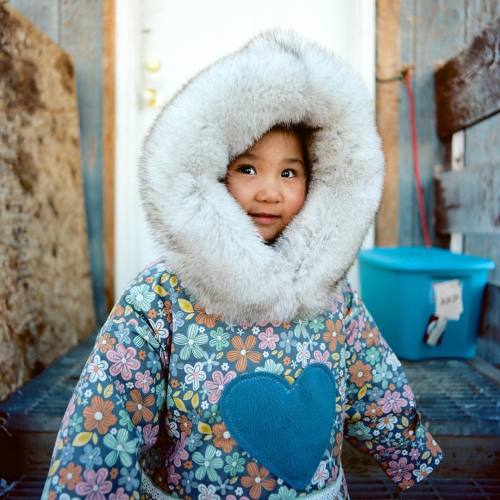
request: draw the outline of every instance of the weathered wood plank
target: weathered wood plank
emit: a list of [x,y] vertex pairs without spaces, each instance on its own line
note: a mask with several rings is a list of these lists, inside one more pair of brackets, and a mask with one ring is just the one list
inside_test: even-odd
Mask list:
[[104,85],[103,108],[103,127],[104,139],[103,160],[104,166],[103,177],[104,185],[103,189],[104,201],[104,241],[105,263],[105,289],[106,307],[109,311],[114,303],[115,269],[115,117],[116,113],[115,106],[115,0],[104,0]]
[[80,166],[78,118],[75,81],[72,60],[53,41],[12,8],[0,5],[1,45],[0,63],[0,188],[0,347],[0,399],[18,387],[89,333],[95,325],[89,270]]
[[437,130],[439,137],[443,139],[448,137],[458,130],[465,128],[495,113],[500,110],[500,59],[498,55],[500,51],[500,17],[474,38],[470,46],[451,59],[435,73],[435,93]]
[[377,107],[376,111],[378,128],[382,138],[385,161],[385,175],[383,195],[380,208],[377,215],[376,232],[376,246],[394,246],[398,244],[399,196],[399,146],[398,129],[399,107],[399,93],[400,81],[396,78],[399,73],[399,36],[400,0],[377,0],[376,25],[377,49],[376,72],[377,76],[376,97]]
[[[497,366],[500,366],[500,316],[498,313],[500,310],[500,284],[496,283],[488,283],[485,294],[484,311],[479,332],[477,349],[479,355],[487,361]],[[500,240],[497,236],[496,246],[497,244],[497,253],[500,253],[498,250]]]
[[[399,150],[399,176],[400,180],[399,193],[399,224],[398,231],[399,245],[416,245],[419,240],[413,235],[418,235],[418,213],[415,183],[410,162],[412,157],[411,144],[411,132],[409,124],[409,104],[404,86],[400,82],[399,89],[399,124],[398,128]],[[400,4],[400,66],[415,66],[416,43],[415,34],[417,20],[415,16],[415,0],[406,0]]]
[[[498,265],[490,272],[489,283],[486,290],[484,312],[479,332],[477,349],[478,355],[493,364],[500,365],[500,304],[500,235],[483,235],[465,234],[464,240],[465,254],[476,255],[491,259]],[[467,147],[465,160],[466,164],[500,163],[500,113],[497,114],[480,122],[465,130]],[[475,36],[483,30],[485,26],[500,15],[500,2],[496,0],[467,0],[467,14],[466,37],[469,44]]]
[[476,36],[489,24],[500,15],[500,2],[497,0],[466,0],[466,43],[471,43],[475,36]]
[[16,9],[53,40],[57,43],[59,43],[59,2],[57,1],[10,0],[10,5]]
[[500,113],[497,114],[472,126],[466,130],[465,166],[492,163],[500,164]]
[[[416,2],[401,2],[401,65],[414,63],[415,69],[414,89],[417,111],[417,127],[419,138],[420,171],[424,192],[425,205],[431,232],[431,239],[435,240],[431,219],[434,205],[433,180],[433,167],[442,162],[442,146],[436,136],[435,129],[434,74],[436,64],[450,58],[464,47],[464,0],[450,2],[445,0],[420,0]],[[418,211],[415,182],[412,170],[412,156],[409,121],[409,114],[405,89],[401,85],[400,122],[400,218],[399,245],[423,245],[423,238]],[[413,35],[409,34],[413,28]]]
[[[415,84],[416,116],[419,139],[419,150],[420,172],[424,193],[426,212],[430,222],[434,204],[433,181],[433,169],[435,165],[441,162],[442,149],[435,132],[434,75],[436,65],[441,61],[449,59],[464,47],[465,0],[456,0],[452,2],[445,0],[425,0],[416,2],[416,39]],[[422,245],[423,239],[417,207],[415,202],[415,224],[414,243]],[[407,158],[406,167],[409,171],[411,167],[411,157]],[[434,227],[430,224],[431,239],[434,239]]]
[[[496,384],[500,386],[500,369],[490,362],[486,362],[483,357],[477,357],[467,362],[476,370],[481,373],[487,377]],[[498,286],[496,292],[495,292],[500,299],[500,294],[498,294],[500,289]]]
[[61,46],[70,53],[75,61],[75,70],[77,82],[80,117],[82,168],[85,191],[85,200],[93,290],[97,321],[103,323],[107,315],[106,303],[104,291],[105,287],[103,203],[103,13],[102,0],[90,0],[83,2],[79,0],[61,0]]
[[[114,65],[102,61],[102,57],[108,57],[103,45],[103,36],[107,36],[107,47],[115,40],[111,22],[107,22],[106,32],[103,27],[103,13],[108,12],[108,20],[115,7],[105,7],[114,0],[11,0],[11,3],[36,25],[48,34],[74,57],[79,93],[78,97],[81,110],[80,120],[84,182],[88,220],[89,245],[93,283],[93,290],[99,323],[103,322],[113,300],[113,243],[110,239],[114,233],[111,208],[114,204],[111,190],[114,183],[107,165],[114,163],[110,146],[106,146],[110,139],[105,136],[107,130],[115,129],[111,121],[115,113],[110,107],[114,102],[113,98],[104,96],[103,92],[109,92],[114,76],[110,73]],[[109,76],[104,90],[102,79],[105,71]],[[104,116],[108,123],[103,125]],[[104,126],[104,132],[97,129]],[[103,165],[107,172],[103,174]],[[102,68],[106,63],[106,70]]]
[[9,457],[5,456],[0,461],[2,471],[2,475],[6,475],[14,477],[19,477],[26,474],[38,474],[47,475],[52,451],[54,447],[56,436],[53,432],[36,431],[32,429],[28,431],[13,432],[8,436],[2,436],[0,440],[3,450],[10,450]]
[[[488,163],[500,165],[500,113],[497,114],[467,129],[466,134],[465,164],[484,164]],[[475,235],[465,233],[465,253],[476,255],[491,259],[497,263],[496,268],[492,271],[490,282],[495,283],[500,287],[500,236]],[[500,350],[498,355],[500,358]]]
[[438,178],[438,188],[442,191],[436,194],[440,204],[436,208],[436,230],[443,233],[494,234],[500,234],[500,166],[491,164],[482,166],[468,166],[464,171],[452,171],[442,172]]
[[[478,256],[490,259],[496,263],[495,269],[491,270],[489,276],[489,283],[495,284],[500,287],[500,235],[496,234],[467,234],[465,237],[465,248],[464,253],[466,254]],[[500,318],[498,312],[500,309],[498,309],[496,315]]]

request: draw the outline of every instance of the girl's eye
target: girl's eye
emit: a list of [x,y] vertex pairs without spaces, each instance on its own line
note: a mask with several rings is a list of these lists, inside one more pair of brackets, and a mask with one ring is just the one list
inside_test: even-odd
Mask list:
[[241,165],[237,168],[237,172],[238,171],[245,174],[253,175],[256,173],[254,167],[253,167],[249,165]]
[[297,176],[295,170],[291,169],[285,169],[280,176],[289,178]]

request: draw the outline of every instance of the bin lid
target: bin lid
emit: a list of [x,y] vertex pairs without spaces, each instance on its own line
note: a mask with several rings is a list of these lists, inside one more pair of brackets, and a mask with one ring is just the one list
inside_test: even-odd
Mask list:
[[421,272],[432,271],[444,271],[448,272],[459,271],[479,271],[490,270],[495,267],[495,263],[491,260],[474,256],[454,253],[444,249],[438,248],[416,247],[376,247],[371,249],[364,249],[359,252],[359,258],[360,260],[382,268]]

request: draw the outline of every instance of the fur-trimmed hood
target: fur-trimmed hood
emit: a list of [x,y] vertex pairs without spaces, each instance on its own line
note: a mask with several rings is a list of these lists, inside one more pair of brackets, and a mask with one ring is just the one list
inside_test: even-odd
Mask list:
[[[374,119],[373,103],[360,77],[330,51],[291,32],[269,31],[255,37],[240,50],[219,60],[193,77],[162,109],[145,141],[139,168],[140,190],[149,223],[169,268],[178,275],[182,283],[210,313],[222,314],[228,322],[258,321],[282,321],[319,314],[327,309],[340,282],[352,264],[379,206],[383,182],[383,157]],[[313,169],[307,199],[302,210],[285,229],[274,245],[266,245],[252,221],[220,181],[230,161],[249,147],[278,122],[291,123],[303,122],[318,129],[309,150]]]

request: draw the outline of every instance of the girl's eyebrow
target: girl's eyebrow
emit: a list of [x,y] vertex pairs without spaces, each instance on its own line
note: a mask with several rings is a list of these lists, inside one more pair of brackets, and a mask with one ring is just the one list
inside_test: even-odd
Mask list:
[[[240,155],[239,155],[237,159],[242,159],[240,158],[246,157],[252,159],[259,160],[262,158],[261,157],[253,153],[244,153]],[[283,159],[283,162],[290,163],[299,163],[303,166],[304,166],[304,162],[298,158],[292,157],[294,158],[287,158]]]
[[288,163],[298,163],[304,166],[304,162],[301,160],[297,158],[287,158],[283,160]]
[[243,154],[239,155],[237,159],[244,157],[245,157],[252,159],[260,159],[260,156],[256,155],[252,153],[241,153]]

